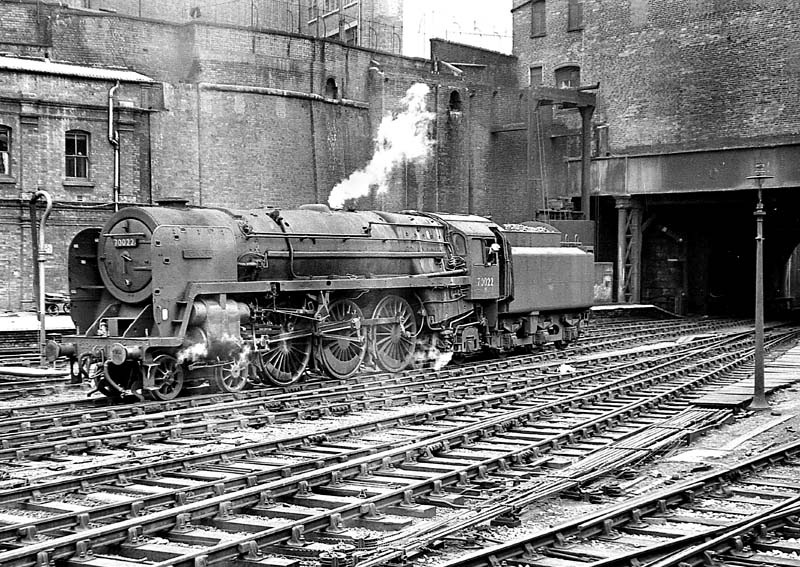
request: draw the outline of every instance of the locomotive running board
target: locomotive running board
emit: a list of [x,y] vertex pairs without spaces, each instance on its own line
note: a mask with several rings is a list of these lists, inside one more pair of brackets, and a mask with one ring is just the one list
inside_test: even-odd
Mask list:
[[410,277],[406,276],[378,278],[291,280],[240,282],[196,282],[189,285],[186,294],[186,300],[192,300],[198,296],[211,294],[262,293],[268,292],[329,291],[380,289],[422,288],[460,286],[469,285],[471,277],[467,276],[435,276],[427,277],[423,274]]
[[276,292],[284,292],[318,290],[331,290],[338,291],[343,290],[421,288],[426,287],[443,287],[468,285],[470,281],[469,276],[441,277],[421,277],[374,278],[362,279],[294,280],[280,281],[274,282]]

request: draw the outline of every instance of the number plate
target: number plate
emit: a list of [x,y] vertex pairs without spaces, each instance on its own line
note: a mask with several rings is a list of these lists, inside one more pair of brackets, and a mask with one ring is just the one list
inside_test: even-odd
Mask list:
[[135,247],[139,244],[136,238],[114,238],[113,240],[115,248],[120,248]]

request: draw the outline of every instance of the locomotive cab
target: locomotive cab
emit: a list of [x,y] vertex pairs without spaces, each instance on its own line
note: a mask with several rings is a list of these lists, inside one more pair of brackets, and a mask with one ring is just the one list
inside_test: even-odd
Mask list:
[[465,259],[466,268],[471,284],[468,299],[475,301],[488,301],[497,300],[507,295],[508,272],[509,268],[507,243],[496,225],[487,219],[475,216],[447,215],[435,215],[449,227],[449,238],[455,254]]

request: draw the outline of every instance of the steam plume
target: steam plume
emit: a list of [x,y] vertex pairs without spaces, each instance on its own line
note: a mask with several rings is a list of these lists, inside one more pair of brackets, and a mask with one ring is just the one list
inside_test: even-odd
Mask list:
[[180,350],[177,354],[177,361],[180,365],[185,362],[194,362],[205,357],[207,354],[207,349],[204,343],[196,343]]
[[400,102],[403,109],[397,116],[386,116],[379,126],[372,159],[364,168],[353,173],[346,179],[335,186],[330,193],[328,204],[332,208],[342,208],[344,201],[368,195],[371,186],[377,186],[378,193],[385,193],[388,188],[388,180],[393,168],[405,160],[412,161],[425,159],[433,142],[427,136],[428,125],[435,114],[426,111],[426,96],[430,89],[425,83],[416,83],[410,87]]
[[440,370],[450,362],[454,354],[452,351],[441,351],[436,347],[418,341],[415,353],[415,362],[417,367],[428,367],[436,371]]
[[207,346],[204,342],[196,342],[181,349],[176,356],[178,363],[195,362],[205,359],[212,359],[216,358],[227,359],[241,357],[244,352],[245,359],[250,350],[248,345],[244,345],[244,350],[242,338],[225,334],[224,335],[212,341],[211,345]]

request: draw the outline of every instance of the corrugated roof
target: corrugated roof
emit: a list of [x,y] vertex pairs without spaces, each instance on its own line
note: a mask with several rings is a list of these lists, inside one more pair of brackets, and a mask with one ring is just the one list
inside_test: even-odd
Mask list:
[[92,79],[126,82],[153,83],[153,79],[139,73],[125,70],[85,66],[54,62],[47,59],[42,60],[3,56],[0,56],[0,69],[14,71]]

